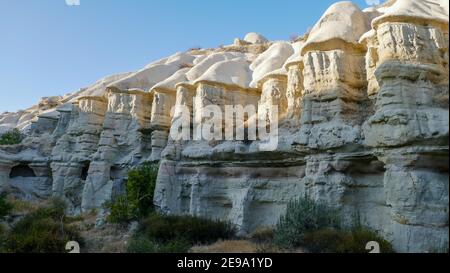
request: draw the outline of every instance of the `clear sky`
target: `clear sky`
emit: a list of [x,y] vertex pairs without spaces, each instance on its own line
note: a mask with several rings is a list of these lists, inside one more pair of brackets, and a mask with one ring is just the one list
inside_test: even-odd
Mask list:
[[[259,32],[271,40],[288,39],[293,34],[302,34],[318,20],[323,13],[335,0],[317,0],[313,1],[297,0],[80,0],[80,6],[68,6],[65,0],[0,0],[0,112],[24,109],[36,103],[41,97],[65,94],[86,86],[107,75],[139,69],[152,61],[192,47],[215,47],[222,44],[231,44],[236,37],[242,37],[249,32]],[[362,8],[367,6],[364,0],[353,0]]]

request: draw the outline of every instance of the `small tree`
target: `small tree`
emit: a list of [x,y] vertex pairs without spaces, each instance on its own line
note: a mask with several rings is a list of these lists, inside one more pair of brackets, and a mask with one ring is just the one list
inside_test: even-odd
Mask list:
[[109,202],[105,204],[105,207],[110,210],[110,213],[107,220],[113,223],[126,223],[130,221],[131,219],[128,202],[126,194],[121,196],[118,196],[113,202]]
[[158,165],[156,164],[146,163],[134,169],[133,169],[128,172],[128,179],[126,187],[127,191],[126,195],[120,196],[113,202],[105,206],[111,210],[109,221],[117,223],[124,222],[128,222],[134,219],[140,219],[148,215],[153,211],[153,200],[158,170]]
[[325,228],[339,228],[340,225],[338,212],[325,204],[318,203],[306,196],[289,202],[287,206],[286,214],[281,217],[276,227],[274,237],[276,244],[283,247],[290,248],[298,247],[302,245],[305,234],[310,231]]
[[153,200],[157,177],[158,171],[158,165],[152,164],[147,163],[137,168],[132,170],[128,173],[127,192],[128,201],[130,206],[132,217],[139,218],[147,216],[153,209]]
[[0,193],[0,221],[4,219],[11,211],[13,207],[6,199],[7,195],[6,193]]
[[1,135],[0,140],[0,145],[12,145],[19,144],[22,140],[22,135],[20,131],[16,128],[13,129]]

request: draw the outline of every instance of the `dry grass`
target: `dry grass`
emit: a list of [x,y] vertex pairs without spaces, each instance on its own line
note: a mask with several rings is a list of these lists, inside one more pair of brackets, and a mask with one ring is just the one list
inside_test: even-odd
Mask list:
[[129,240],[129,236],[127,235],[127,231],[122,229],[116,225],[108,224],[103,228],[97,230],[93,225],[91,229],[82,231],[81,233],[85,241],[85,247],[82,252],[93,253],[125,253],[126,251],[127,241]]
[[273,242],[274,232],[273,228],[263,226],[258,228],[249,235],[249,239],[253,242],[260,244]]
[[250,233],[247,239],[237,240],[221,240],[209,245],[196,246],[191,248],[190,252],[193,253],[303,253],[307,252],[302,248],[292,249],[288,250],[280,248],[273,243],[274,231],[272,227],[267,227],[263,226]]
[[103,253],[127,253],[127,240],[125,240],[121,239],[123,240],[113,241],[109,242],[108,244],[104,245],[100,252]]
[[271,243],[263,243],[258,245],[257,253],[307,253],[307,251],[303,248],[297,248],[289,250],[285,249],[282,249],[275,245]]
[[95,213],[91,213],[83,215],[83,220],[74,224],[78,225],[81,231],[81,234],[85,241],[85,246],[82,252],[93,253],[126,253],[126,245],[129,238],[128,232],[127,228],[123,227],[122,225],[106,223],[104,227],[100,228],[96,228],[95,224],[97,217]]
[[257,253],[258,245],[252,242],[244,240],[231,240],[227,241],[219,241],[211,245],[205,246],[196,246],[191,248],[190,252],[193,253]]
[[72,218],[71,225],[76,227],[78,229],[85,242],[85,246],[81,249],[83,253],[126,253],[126,245],[129,238],[128,229],[122,225],[106,223],[102,228],[96,228],[97,215],[97,211],[92,211],[83,214],[77,217]]
[[28,214],[35,211],[40,208],[47,206],[47,203],[39,202],[41,203],[34,202],[30,202],[17,199],[13,197],[9,197],[8,196],[7,201],[12,204],[13,207],[12,212],[14,214],[19,214],[23,215]]
[[211,245],[199,246],[192,247],[189,252],[192,253],[307,253],[303,248],[299,248],[292,250],[283,250],[276,246],[271,243],[257,243],[247,240],[230,240],[228,241],[219,241]]

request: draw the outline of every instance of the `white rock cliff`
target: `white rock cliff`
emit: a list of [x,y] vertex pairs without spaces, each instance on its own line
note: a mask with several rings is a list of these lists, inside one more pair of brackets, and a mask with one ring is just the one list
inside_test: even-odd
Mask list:
[[[123,193],[127,170],[146,161],[160,161],[160,166],[154,203],[162,212],[173,214],[187,214],[231,220],[244,235],[259,227],[275,225],[290,199],[307,194],[316,200],[329,203],[343,211],[347,222],[357,213],[363,223],[382,233],[400,252],[427,252],[448,248],[449,128],[449,19],[448,3],[443,0],[414,1],[410,0],[390,0],[384,4],[364,10],[349,2],[337,2],[327,10],[310,32],[295,42],[269,41],[260,34],[250,33],[243,39],[236,39],[233,44],[215,49],[193,50],[157,61],[136,72],[116,75],[103,79],[91,86],[61,97],[44,98],[35,106],[23,111],[0,114],[0,134],[12,128],[19,128],[27,136],[20,145],[0,146],[0,187],[12,189],[18,197],[26,199],[45,199],[56,195],[66,200],[73,215],[93,209]],[[192,112],[208,105],[251,105],[270,114],[278,109],[278,145],[274,151],[261,150],[261,141],[243,140],[173,140],[169,134],[181,116],[180,108],[187,107]],[[249,114],[246,118],[246,133],[252,118]]]

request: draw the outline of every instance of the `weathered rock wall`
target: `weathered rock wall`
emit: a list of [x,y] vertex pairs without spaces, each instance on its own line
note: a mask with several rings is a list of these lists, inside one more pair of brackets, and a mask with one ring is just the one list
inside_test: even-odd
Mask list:
[[82,199],[81,193],[85,185],[92,160],[92,155],[97,151],[106,111],[107,106],[107,102],[104,98],[98,97],[81,97],[74,106],[66,133],[57,140],[55,147],[52,152],[51,166],[53,174],[53,195],[64,199],[69,204],[71,209],[75,212],[80,212]]
[[149,136],[145,132],[149,129],[151,108],[147,106],[152,104],[153,94],[139,91],[123,91],[111,88],[107,94],[108,107],[106,111],[102,132],[98,141],[98,148],[95,153],[91,156],[91,161],[83,189],[81,207],[83,211],[101,207],[107,201],[122,193],[127,170],[137,165],[147,158],[150,144]]
[[448,84],[448,25],[436,24],[424,25],[420,22],[392,22],[388,20],[375,25],[375,34],[370,39],[375,68],[374,72],[378,87],[374,101],[375,113],[364,123],[365,144],[373,148],[377,156],[385,165],[384,185],[386,193],[386,203],[389,207],[390,225],[386,232],[393,240],[395,245],[406,251],[419,251],[443,248],[448,244]]
[[[160,161],[160,166],[155,194],[155,205],[163,212],[173,214],[188,214],[229,220],[237,226],[243,235],[259,227],[274,225],[290,200],[306,194],[318,201],[328,203],[343,211],[344,221],[350,224],[358,215],[363,223],[380,232],[392,242],[398,252],[431,252],[448,248],[448,156],[449,102],[448,11],[439,0],[421,1],[397,0],[363,11],[350,2],[340,2],[330,7],[309,34],[295,42],[270,42],[261,36],[253,33],[231,45],[214,50],[195,50],[159,60],[136,72],[108,77],[74,94],[43,99],[36,107],[16,113],[5,113],[0,116],[0,128],[26,128],[27,136],[21,144],[0,147],[0,186],[25,199],[46,199],[53,195],[64,199],[74,214],[100,207],[106,202],[123,193],[128,170],[146,161]],[[231,130],[244,129],[244,139],[227,140],[223,138],[229,128],[225,122],[214,139],[196,138],[196,120],[208,125],[215,124],[210,117],[199,117],[194,114],[211,105],[216,105],[224,114],[227,106],[251,106],[258,111],[244,116],[244,125],[233,124]],[[251,125],[267,119],[278,122],[276,149],[269,150],[262,148],[265,141],[251,139]],[[184,119],[183,109],[188,109],[189,139],[173,139],[171,135]]]
[[[261,80],[260,87],[262,92],[259,105],[267,108],[280,107],[280,137],[277,150],[272,152],[259,152],[254,143],[241,142],[197,143],[169,144],[161,164],[155,202],[164,212],[179,214],[185,213],[229,220],[237,225],[244,234],[262,225],[273,225],[284,210],[287,200],[306,194],[317,200],[330,203],[344,211],[345,219],[349,224],[357,214],[364,223],[379,231],[392,241],[397,251],[412,252],[435,251],[446,248],[448,242],[448,25],[415,23],[412,18],[406,22],[386,22],[374,25],[372,30],[367,29],[367,40],[351,43],[331,37],[329,41],[314,41],[314,46],[304,47],[301,61],[287,66],[287,81],[283,79],[283,73],[275,73]],[[221,95],[213,90],[214,100],[220,100]]]

